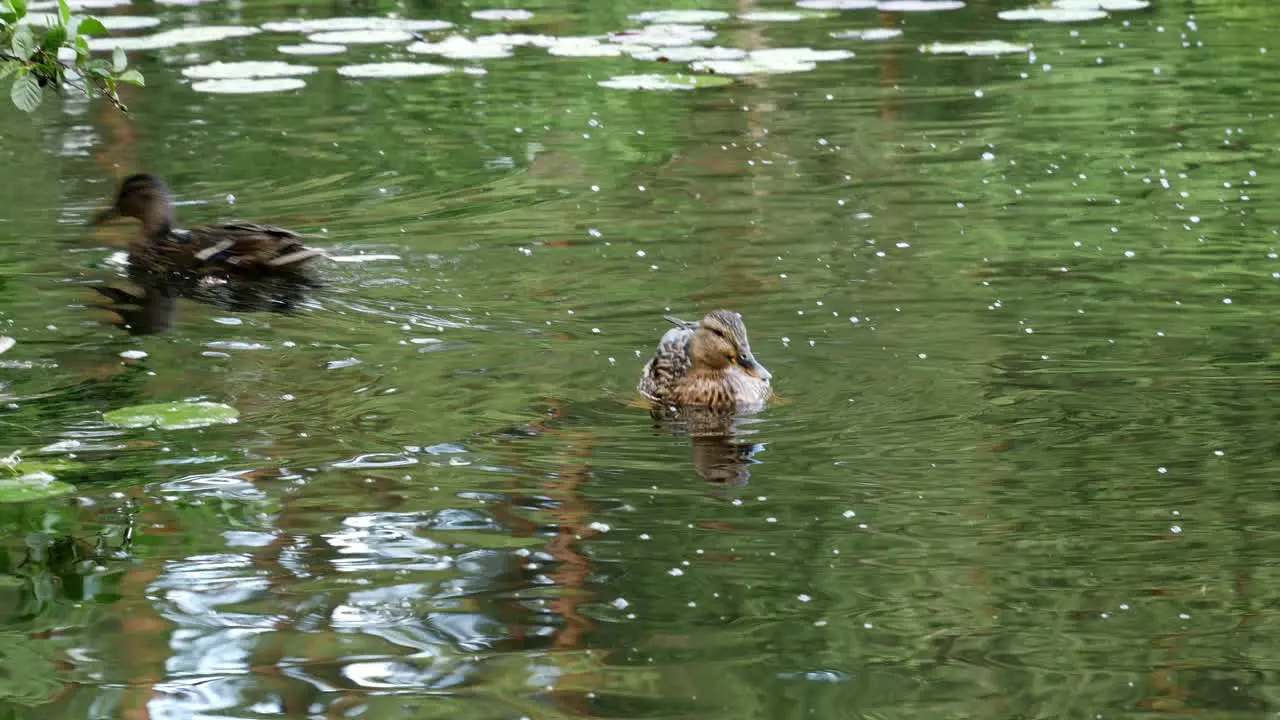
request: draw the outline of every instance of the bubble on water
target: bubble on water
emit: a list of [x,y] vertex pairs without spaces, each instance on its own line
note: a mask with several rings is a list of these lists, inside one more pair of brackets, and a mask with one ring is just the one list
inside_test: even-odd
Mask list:
[[528,10],[520,9],[489,9],[485,10],[478,10],[471,13],[473,19],[489,21],[507,21],[514,22],[531,20],[534,16],[534,13]]
[[314,33],[307,36],[307,40],[312,43],[323,44],[392,44],[408,42],[415,38],[410,32],[401,30],[340,30]]
[[191,85],[192,91],[216,94],[248,94],[282,92],[297,90],[305,87],[306,83],[302,79],[294,77],[283,77],[281,78],[241,78],[208,80],[196,82]]
[[306,65],[298,65],[277,61],[258,61],[226,62],[216,61],[208,64],[190,66],[183,69],[182,73],[185,77],[198,80],[288,77],[311,74],[318,71],[318,67]]
[[119,356],[125,359],[134,360],[142,359],[148,357],[148,353],[140,350],[127,350],[119,353]]
[[409,62],[385,62],[344,66],[338,68],[337,72],[345,77],[361,79],[384,78],[401,78],[440,75],[452,72],[453,68],[449,66],[422,62],[417,63]]
[[281,45],[277,47],[277,51],[289,55],[312,56],[335,55],[347,51],[346,45],[311,43],[300,43],[292,45]]
[[812,598],[806,594],[801,594],[796,597],[800,602],[805,603],[811,602]]
[[419,42],[408,45],[407,49],[410,53],[437,55],[447,58],[470,60],[504,58],[513,55],[511,47],[491,40],[474,40],[457,35],[452,35],[437,43]]
[[668,571],[669,575],[676,577],[682,576],[685,572],[679,568],[673,568]]

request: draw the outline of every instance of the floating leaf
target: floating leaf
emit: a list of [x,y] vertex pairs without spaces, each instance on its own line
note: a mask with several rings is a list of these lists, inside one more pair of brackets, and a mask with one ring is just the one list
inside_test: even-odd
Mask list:
[[446,74],[452,72],[454,68],[447,66],[430,63],[388,62],[344,66],[337,69],[338,74],[351,78],[399,78]]
[[18,108],[25,112],[32,112],[39,106],[42,100],[42,91],[35,77],[28,73],[23,73],[16,78],[11,89],[11,99]]
[[15,476],[6,476],[0,472],[0,503],[13,502],[28,502],[67,494],[75,491],[75,486],[57,480],[52,474],[45,472],[33,472]]
[[1030,50],[1032,46],[1025,44],[1014,44],[999,40],[989,40],[964,43],[946,43],[936,42],[928,46],[921,46],[921,51],[936,54],[963,54],[973,56],[989,56],[1010,53],[1022,53]]
[[216,424],[237,423],[239,414],[236,409],[226,404],[210,402],[174,402],[128,407],[104,413],[103,419],[106,423],[122,427],[143,427],[154,426],[164,429],[182,429],[203,427]]
[[193,91],[218,94],[251,94],[289,91],[303,88],[307,84],[300,78],[283,78],[240,78],[207,80],[193,83],[191,87]]
[[281,53],[292,55],[327,55],[340,54],[347,51],[346,45],[332,44],[304,43],[293,45],[281,45],[276,48]]
[[279,61],[248,61],[228,62],[216,61],[208,64],[191,66],[183,69],[182,74],[186,77],[197,80],[291,77],[311,74],[318,71],[318,67],[306,65],[297,65]]
[[532,19],[534,15],[531,11],[520,9],[491,9],[489,10],[478,10],[471,13],[472,18],[480,20],[495,21],[524,21]]

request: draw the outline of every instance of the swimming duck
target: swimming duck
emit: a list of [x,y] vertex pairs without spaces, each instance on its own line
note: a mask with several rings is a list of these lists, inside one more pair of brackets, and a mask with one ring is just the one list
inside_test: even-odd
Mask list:
[[668,406],[695,406],[719,410],[761,408],[772,394],[770,383],[771,373],[755,359],[751,352],[745,326],[739,313],[727,310],[714,310],[695,323],[668,316],[667,320],[677,326],[664,334],[655,355],[646,363],[637,390],[650,401]]
[[95,226],[119,216],[136,218],[142,222],[142,232],[130,242],[128,250],[131,266],[144,272],[193,279],[213,276],[296,275],[314,258],[324,253],[320,250],[304,246],[299,235],[291,230],[264,224],[238,223],[205,226],[182,230],[174,227],[172,206],[167,186],[159,177],[149,174],[135,174],[123,179],[115,203],[97,214],[92,221]]

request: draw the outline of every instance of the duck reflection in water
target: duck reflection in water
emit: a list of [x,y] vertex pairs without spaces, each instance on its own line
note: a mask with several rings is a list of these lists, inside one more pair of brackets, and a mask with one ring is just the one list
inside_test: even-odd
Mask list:
[[749,481],[748,467],[758,446],[738,439],[737,416],[762,411],[772,396],[771,374],[752,354],[745,326],[739,313],[727,310],[714,310],[695,323],[667,316],[675,327],[664,334],[654,356],[645,364],[637,389],[648,402],[652,417],[676,433],[689,435],[692,439],[694,468],[702,478],[712,483],[742,486]]
[[188,282],[165,281],[152,274],[130,272],[130,280],[116,279],[94,289],[109,303],[97,307],[110,312],[109,321],[135,335],[163,334],[170,329],[177,310],[177,299],[181,297],[232,312],[271,312],[285,314],[293,312],[309,290],[318,286],[310,280],[304,282],[289,278],[225,278],[207,277]]

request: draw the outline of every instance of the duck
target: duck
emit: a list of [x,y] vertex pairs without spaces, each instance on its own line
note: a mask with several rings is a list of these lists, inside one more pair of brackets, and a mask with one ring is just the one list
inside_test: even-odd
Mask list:
[[128,176],[121,183],[114,203],[96,214],[90,223],[100,225],[118,217],[132,217],[142,222],[141,232],[129,242],[128,251],[131,269],[148,275],[191,280],[234,277],[299,276],[313,259],[325,254],[322,250],[305,246],[300,235],[294,231],[270,225],[250,223],[232,223],[181,229],[174,227],[173,209],[168,187],[160,177],[145,172]]
[[740,314],[732,310],[720,309],[710,312],[697,322],[686,321],[672,316],[663,316],[675,326],[662,336],[655,354],[645,363],[637,389],[651,403],[674,409],[693,407],[715,411],[754,410],[762,408],[772,395],[771,374],[752,354],[745,325]]

